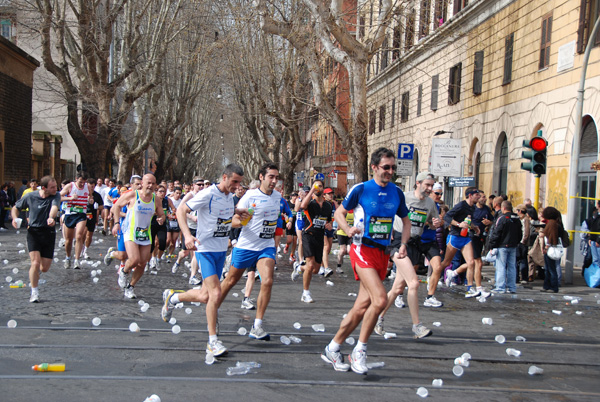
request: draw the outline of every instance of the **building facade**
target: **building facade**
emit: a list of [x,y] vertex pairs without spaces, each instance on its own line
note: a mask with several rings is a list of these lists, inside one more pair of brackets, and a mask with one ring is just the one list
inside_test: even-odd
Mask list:
[[[553,0],[539,1],[511,0],[439,1],[412,1],[390,29],[391,47],[383,50],[371,63],[368,96],[370,115],[369,150],[383,145],[397,150],[398,143],[415,144],[414,173],[430,168],[433,137],[460,139],[462,176],[473,176],[477,186],[488,194],[507,194],[515,206],[526,198],[535,198],[534,175],[521,169],[523,143],[541,132],[548,141],[547,172],[541,179],[539,204],[543,206],[554,206],[566,215],[569,196],[596,198],[597,194],[597,174],[591,164],[598,159],[598,133],[596,121],[600,116],[600,49],[596,46],[592,51],[587,72],[578,164],[578,194],[568,194],[571,151],[575,131],[574,116],[585,46],[590,39],[600,44],[600,38],[588,38],[600,9],[599,0]],[[578,223],[592,214],[594,201],[582,198],[576,211]],[[446,183],[445,200],[452,205],[462,197],[461,188],[449,188],[447,178],[442,178]],[[414,183],[414,175],[402,179],[407,187]]]

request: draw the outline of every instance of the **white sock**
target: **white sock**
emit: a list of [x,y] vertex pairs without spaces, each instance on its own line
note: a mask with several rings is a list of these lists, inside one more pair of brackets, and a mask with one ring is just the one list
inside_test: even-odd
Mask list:
[[209,343],[213,343],[214,342],[218,339],[217,335],[209,335]]
[[179,299],[179,295],[180,294],[176,293],[171,296],[170,301],[171,303],[176,304],[180,302]]
[[354,349],[354,351],[364,350],[362,351],[366,352],[367,350],[367,344],[360,341],[358,341]]
[[262,326],[262,319],[258,319],[256,318],[254,322],[254,328],[257,328]]
[[336,352],[340,350],[340,347],[341,345],[337,343],[333,340],[332,340],[328,346],[329,351],[334,352]]

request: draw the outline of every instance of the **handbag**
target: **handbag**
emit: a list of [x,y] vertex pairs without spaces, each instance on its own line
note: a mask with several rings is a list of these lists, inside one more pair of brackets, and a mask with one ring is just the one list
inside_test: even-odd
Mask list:
[[542,242],[542,238],[541,237],[537,237],[534,242],[532,248],[529,250],[528,255],[529,255],[536,266],[543,266],[545,265],[544,258]]
[[[558,244],[553,246],[549,246],[547,252],[548,257],[554,260],[561,260],[564,254],[564,250],[565,250],[563,246],[562,241],[559,236],[558,240]],[[546,237],[545,239],[546,243],[548,243],[548,239]]]

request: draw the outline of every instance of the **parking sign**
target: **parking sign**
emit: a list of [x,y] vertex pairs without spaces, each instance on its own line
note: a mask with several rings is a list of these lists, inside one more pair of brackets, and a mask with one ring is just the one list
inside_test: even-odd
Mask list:
[[411,176],[413,172],[414,145],[415,144],[401,144],[401,142],[398,146],[397,171],[397,176]]

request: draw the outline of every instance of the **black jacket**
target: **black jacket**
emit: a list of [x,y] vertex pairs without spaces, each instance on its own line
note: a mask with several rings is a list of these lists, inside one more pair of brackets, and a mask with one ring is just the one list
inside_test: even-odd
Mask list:
[[[591,232],[600,232],[600,215],[599,213],[596,217],[590,218],[586,221],[588,225],[588,230]],[[597,242],[600,242],[600,236],[595,234],[590,234],[589,236],[590,240]]]
[[490,247],[495,248],[504,248],[517,247],[522,238],[522,226],[519,217],[509,212],[508,213],[504,213],[498,217],[494,225],[494,228],[490,236]]

